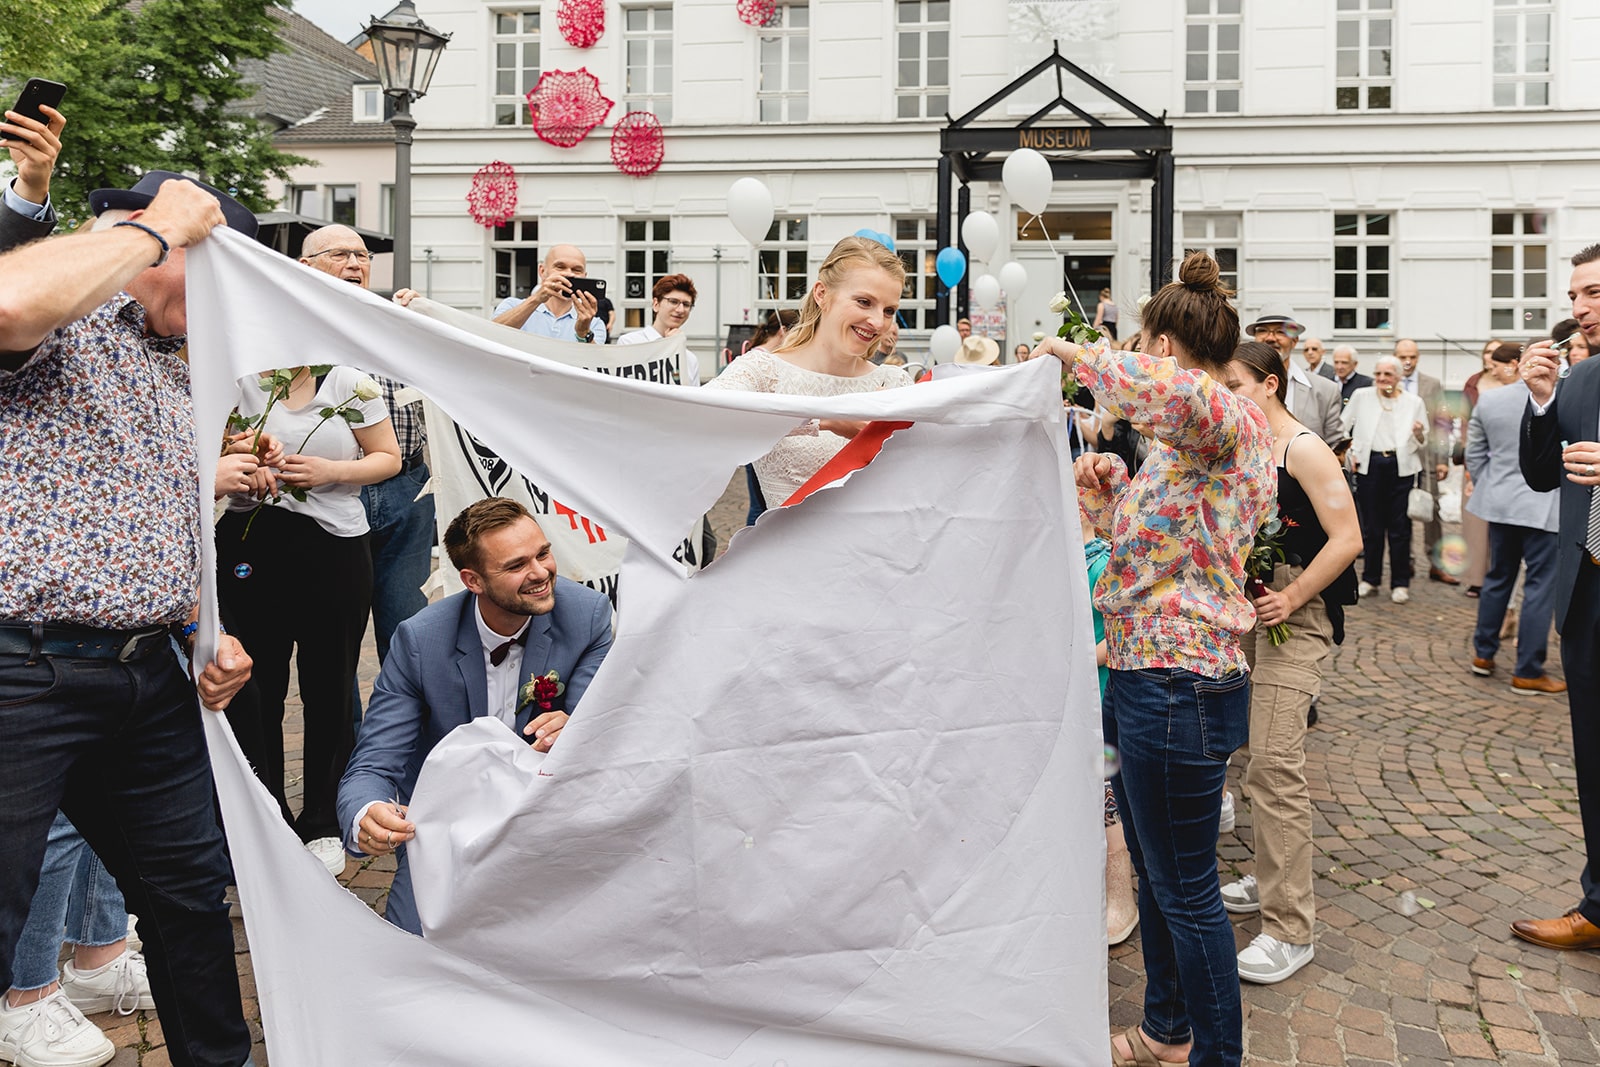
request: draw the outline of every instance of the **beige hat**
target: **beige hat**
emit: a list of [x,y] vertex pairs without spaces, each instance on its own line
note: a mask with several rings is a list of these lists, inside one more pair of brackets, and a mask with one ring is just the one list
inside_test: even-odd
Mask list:
[[957,352],[954,357],[954,362],[959,364],[980,365],[990,365],[997,361],[1000,350],[996,341],[987,337],[974,335],[963,339]]

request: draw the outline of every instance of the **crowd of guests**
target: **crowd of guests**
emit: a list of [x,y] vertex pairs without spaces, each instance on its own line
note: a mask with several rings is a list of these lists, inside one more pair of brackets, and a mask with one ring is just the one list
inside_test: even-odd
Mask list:
[[[423,496],[425,426],[403,383],[369,379],[328,351],[241,381],[232,432],[217,445],[218,574],[226,631],[211,663],[189,663],[198,638],[199,530],[192,503],[198,466],[189,413],[183,252],[220,225],[253,234],[256,219],[220,189],[164,171],[92,196],[94,226],[53,242],[48,186],[64,122],[53,110],[45,123],[7,116],[19,173],[0,200],[0,611],[0,1027],[0,1057],[23,1067],[104,1064],[115,1050],[84,1012],[157,1008],[173,1063],[231,1067],[250,1062],[224,890],[232,878],[214,803],[199,707],[224,710],[246,756],[309,851],[337,872],[348,855],[397,857],[385,918],[420,934],[406,856],[410,794],[427,753],[455,725],[493,715],[541,752],[556,744],[612,644],[607,597],[566,579],[536,518],[511,499],[482,499],[451,519],[441,545],[465,590],[426,606],[419,588],[431,564],[432,500]],[[1490,675],[1519,566],[1527,568],[1514,688],[1560,692],[1542,668],[1550,619],[1563,628],[1566,674],[1580,683],[1572,710],[1587,841],[1600,850],[1600,730],[1588,704],[1600,618],[1600,364],[1584,367],[1585,335],[1600,342],[1600,245],[1574,258],[1574,320],[1533,346],[1487,345],[1463,438],[1410,340],[1360,375],[1356,350],[1306,337],[1291,308],[1269,306],[1243,326],[1213,258],[1192,252],[1118,342],[1118,311],[1103,291],[1095,318],[1110,344],[1048,339],[1015,358],[1054,358],[1090,397],[1085,447],[1074,463],[1101,675],[1101,728],[1120,757],[1106,784],[1108,942],[1142,929],[1147,988],[1142,1022],[1111,1037],[1114,1064],[1239,1064],[1244,1040],[1240,981],[1278,983],[1313,959],[1312,814],[1303,742],[1347,608],[1379,588],[1387,548],[1392,601],[1408,601],[1413,519],[1437,526],[1439,488],[1453,462],[1466,465],[1486,543],[1472,671]],[[905,264],[878,241],[849,236],[833,247],[796,311],[772,313],[751,345],[706,387],[822,397],[913,385],[895,351]],[[574,343],[606,343],[616,325],[575,246],[549,248],[534,290],[495,309],[499,324]],[[750,468],[752,508],[788,503],[865,425],[820,418],[801,423]],[[1516,936],[1554,948],[1600,948],[1600,898],[1592,852],[1581,904],[1560,918],[1519,921]],[[1235,817],[1226,772],[1236,752],[1256,831],[1252,873],[1221,886],[1215,848]],[[364,288],[371,258],[357,232],[335,225],[307,237],[300,263]],[[675,273],[653,287],[650,323],[617,342],[650,342],[683,331],[697,295],[692,279]],[[296,814],[285,796],[283,723],[291,657],[305,710],[304,797]],[[376,628],[380,673],[363,714],[355,667],[370,615]],[[957,362],[991,366],[1000,348],[966,326]],[[1228,913],[1260,912],[1262,932],[1238,952]],[[307,611],[308,589],[328,572],[340,574],[341,596]],[[1433,544],[1424,544],[1431,578],[1456,585]],[[685,358],[684,385],[699,382],[698,360]]]

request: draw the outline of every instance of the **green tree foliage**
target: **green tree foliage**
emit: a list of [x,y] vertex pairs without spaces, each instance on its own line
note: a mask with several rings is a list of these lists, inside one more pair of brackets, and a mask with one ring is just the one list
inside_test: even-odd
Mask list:
[[52,66],[62,57],[76,52],[83,45],[82,30],[85,23],[100,10],[106,0],[0,0],[0,88],[14,92],[32,72],[36,73]]
[[229,109],[255,92],[237,73],[238,60],[264,57],[282,47],[270,8],[289,4],[272,0],[99,0],[97,9],[78,31],[83,44],[33,73],[65,82],[69,87],[62,109],[68,120],[51,194],[64,221],[88,217],[88,193],[96,188],[127,187],[147,170],[159,168],[192,174],[231,193],[253,211],[270,208],[265,184],[304,160],[275,150],[266,125]]

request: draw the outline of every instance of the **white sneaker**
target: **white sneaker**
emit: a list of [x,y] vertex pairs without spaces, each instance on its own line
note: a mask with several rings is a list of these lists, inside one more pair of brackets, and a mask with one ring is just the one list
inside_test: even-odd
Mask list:
[[1231,791],[1225,791],[1222,799],[1219,826],[1219,833],[1226,833],[1231,832],[1235,829],[1236,819],[1234,800]]
[[1361,581],[1358,586],[1358,596],[1364,598],[1376,591],[1376,587],[1366,581]]
[[344,872],[347,857],[341,841],[333,837],[315,839],[305,844],[306,849],[322,862],[328,871],[336,877]]
[[1256,936],[1238,956],[1239,975],[1242,980],[1260,984],[1274,984],[1289,977],[1314,959],[1314,947],[1310,945],[1294,945],[1281,942],[1269,935],[1263,933]]
[[1239,880],[1222,887],[1221,892],[1225,908],[1228,912],[1238,914],[1249,914],[1258,912],[1260,908],[1259,895],[1256,877],[1252,874],[1244,876]]
[[24,1067],[99,1067],[113,1058],[117,1050],[111,1041],[75,1007],[63,992],[59,990],[42,1000],[13,1009],[4,993],[0,991],[0,1059]]
[[1392,603],[1403,604],[1409,602],[1410,598],[1409,592],[1407,587],[1398,587],[1393,589],[1391,596]]
[[79,971],[70,961],[63,965],[62,990],[76,1008],[86,1014],[113,1011],[120,1015],[130,1015],[139,1010],[154,1010],[155,1006],[148,982],[144,957],[139,953],[129,950],[107,965],[92,971]]
[[142,952],[142,942],[136,930],[137,916],[129,913],[127,922],[126,947],[136,952]]

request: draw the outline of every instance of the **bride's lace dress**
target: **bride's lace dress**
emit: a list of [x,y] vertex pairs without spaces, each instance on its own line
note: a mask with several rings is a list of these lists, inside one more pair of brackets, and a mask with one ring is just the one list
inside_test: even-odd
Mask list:
[[[763,349],[754,349],[738,358],[704,387],[805,396],[826,397],[912,385],[912,378],[900,367],[878,365],[860,377],[841,377],[801,368]],[[820,431],[814,419],[800,425],[753,464],[768,507],[781,506],[846,444],[848,439],[829,432]]]

